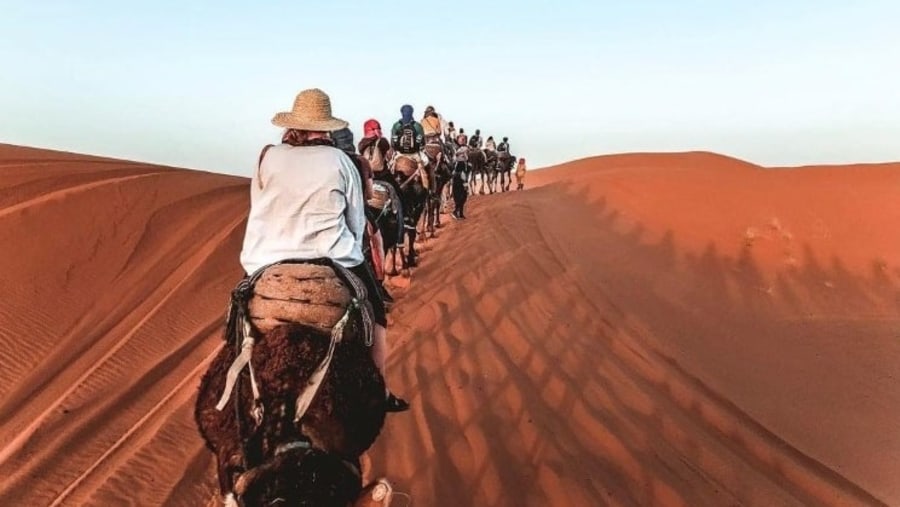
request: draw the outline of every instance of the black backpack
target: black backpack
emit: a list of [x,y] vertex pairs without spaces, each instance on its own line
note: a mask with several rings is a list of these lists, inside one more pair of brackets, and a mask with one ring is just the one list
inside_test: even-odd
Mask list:
[[401,126],[399,134],[399,141],[398,139],[399,151],[402,153],[408,154],[416,152],[416,131],[414,127],[414,122],[409,123]]

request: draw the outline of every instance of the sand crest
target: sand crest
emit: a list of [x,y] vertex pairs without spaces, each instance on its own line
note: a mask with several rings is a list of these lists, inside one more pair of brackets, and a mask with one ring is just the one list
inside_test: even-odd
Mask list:
[[[388,475],[398,490],[413,494],[413,505],[872,505],[900,503],[900,431],[900,238],[893,232],[900,220],[900,164],[770,170],[711,153],[617,155],[583,160],[528,174],[529,191],[473,198],[467,222],[452,222],[422,248],[422,261],[391,314],[391,385],[413,403],[410,412],[391,416],[366,461],[368,476]],[[198,379],[217,350],[227,295],[242,272],[237,260],[248,203],[248,179],[70,154],[0,145],[0,284],[5,290],[0,318],[0,502],[5,505],[203,505],[216,492],[213,464],[193,424],[192,413]]]

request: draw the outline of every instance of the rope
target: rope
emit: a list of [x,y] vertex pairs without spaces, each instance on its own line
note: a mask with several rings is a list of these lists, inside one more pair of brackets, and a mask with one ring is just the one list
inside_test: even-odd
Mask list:
[[298,422],[305,414],[312,402],[319,389],[332,360],[336,344],[342,341],[344,328],[349,320],[352,311],[358,308],[360,304],[357,298],[353,298],[345,313],[331,331],[330,341],[325,356],[311,375],[306,386],[297,398],[294,422]]
[[234,360],[226,375],[226,384],[222,395],[216,407],[217,410],[222,411],[229,400],[234,388],[239,375],[243,368],[249,365],[252,392],[254,401],[258,401],[260,397],[259,388],[251,362],[252,353],[255,340],[252,336],[252,330],[249,322],[244,316],[242,319],[242,334],[243,338],[241,346],[241,351]]

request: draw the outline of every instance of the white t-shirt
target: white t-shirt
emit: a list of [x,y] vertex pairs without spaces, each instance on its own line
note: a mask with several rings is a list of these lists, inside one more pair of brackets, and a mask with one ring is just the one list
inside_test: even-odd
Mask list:
[[252,274],[262,266],[289,258],[312,258],[327,257],[348,268],[356,266],[364,261],[362,245],[365,226],[364,201],[361,179],[356,167],[346,154],[336,148],[328,146],[295,146],[282,144],[271,147],[266,153],[258,170],[251,180],[251,205],[240,260],[247,274]]

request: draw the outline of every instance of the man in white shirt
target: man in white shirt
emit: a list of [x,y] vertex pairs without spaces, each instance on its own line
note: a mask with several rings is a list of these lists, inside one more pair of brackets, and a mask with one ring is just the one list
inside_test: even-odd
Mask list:
[[[363,240],[365,228],[365,203],[361,178],[354,164],[345,153],[334,146],[328,134],[346,127],[348,122],[332,117],[330,98],[320,89],[302,91],[297,97],[292,111],[279,113],[272,120],[273,124],[286,129],[280,145],[271,146],[264,150],[257,169],[251,180],[251,205],[240,260],[248,276],[267,264],[291,258],[311,259],[326,257],[349,269],[364,283],[374,311],[373,360],[383,375],[387,351],[385,307],[373,275],[365,261],[363,250]],[[386,396],[386,410],[391,411],[408,410],[408,403],[388,392]]]

